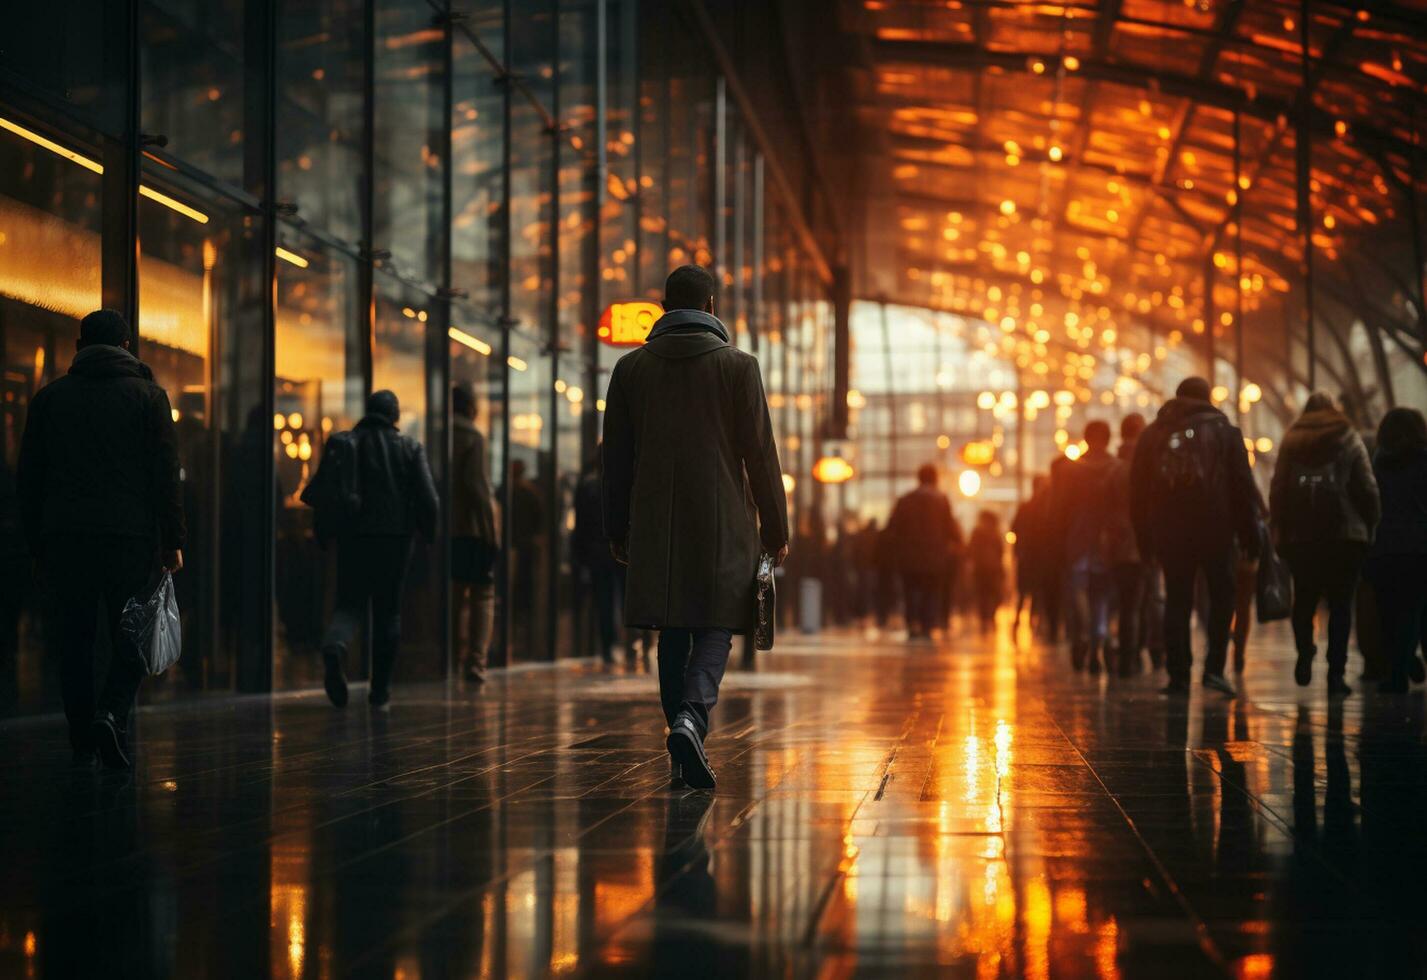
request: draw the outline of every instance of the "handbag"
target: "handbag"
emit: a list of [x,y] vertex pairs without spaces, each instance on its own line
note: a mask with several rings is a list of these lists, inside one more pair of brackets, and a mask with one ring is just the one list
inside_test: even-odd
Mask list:
[[146,674],[153,676],[161,674],[180,658],[182,645],[181,626],[171,573],[165,570],[157,588],[148,599],[133,597],[128,600],[120,618],[120,630],[135,646]]
[[754,645],[757,650],[770,650],[774,647],[776,616],[776,591],[773,556],[763,552],[759,557],[755,582],[756,604],[756,615],[754,633]]
[[1256,580],[1256,601],[1258,622],[1265,623],[1285,619],[1290,616],[1292,607],[1292,580],[1288,567],[1274,548],[1267,524],[1260,521],[1258,527],[1260,546],[1260,556]]

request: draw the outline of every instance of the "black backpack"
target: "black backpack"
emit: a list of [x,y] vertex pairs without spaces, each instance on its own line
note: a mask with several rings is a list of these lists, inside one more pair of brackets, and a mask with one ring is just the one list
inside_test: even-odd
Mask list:
[[360,443],[354,432],[343,432],[331,436],[326,443],[318,470],[301,495],[301,500],[315,511],[315,528],[319,541],[323,542],[352,528],[362,513],[362,501],[359,449]]
[[1198,497],[1208,487],[1210,476],[1209,457],[1214,436],[1209,425],[1192,421],[1172,431],[1165,439],[1156,474],[1156,487],[1162,498]]
[[1322,465],[1312,466],[1299,462],[1290,465],[1286,490],[1286,516],[1289,526],[1296,529],[1298,534],[1311,536],[1316,531],[1330,536],[1342,525],[1344,513],[1348,504],[1343,468],[1337,459]]

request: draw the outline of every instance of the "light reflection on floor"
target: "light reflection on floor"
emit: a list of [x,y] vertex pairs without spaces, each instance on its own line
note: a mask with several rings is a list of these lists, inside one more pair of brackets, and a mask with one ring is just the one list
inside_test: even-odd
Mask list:
[[331,710],[320,698],[212,701],[144,713],[142,765],[131,779],[71,772],[55,720],[5,723],[1,803],[0,976],[84,976],[99,968],[140,976],[418,977],[612,974],[840,976],[860,972],[952,973],[966,977],[1415,975],[1427,969],[1421,929],[1427,866],[1427,762],[1422,699],[1360,695],[1330,706],[1319,687],[1300,692],[1289,679],[1290,647],[1282,630],[1260,633],[1240,700],[1200,695],[1185,705],[1161,700],[1151,675],[1124,681],[1069,675],[1064,654],[1004,632],[915,647],[846,636],[786,639],[749,672],[732,671],[709,748],[722,779],[717,796],[668,789],[652,678],[638,665],[607,670],[582,663],[503,676],[480,695],[432,687],[402,689],[389,717]]

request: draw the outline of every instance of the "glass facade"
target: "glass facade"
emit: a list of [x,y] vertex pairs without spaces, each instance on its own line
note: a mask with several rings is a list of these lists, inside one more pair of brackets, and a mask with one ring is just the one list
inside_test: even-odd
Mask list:
[[[401,429],[424,443],[443,494],[447,479],[450,384],[474,391],[504,532],[495,664],[592,654],[587,598],[570,556],[574,491],[599,439],[604,387],[621,350],[600,343],[594,326],[609,303],[659,296],[667,270],[686,261],[709,265],[722,284],[718,303],[740,346],[761,356],[797,510],[817,503],[810,468],[827,427],[833,367],[831,274],[785,181],[769,181],[775,165],[711,46],[674,58],[661,38],[704,30],[680,7],[632,0],[578,0],[453,6],[430,0],[219,0],[120,0],[59,20],[16,7],[0,20],[0,330],[4,361],[4,482],[12,476],[29,398],[67,368],[80,316],[105,305],[136,323],[139,351],[174,404],[190,536],[179,592],[186,649],[179,668],[146,689],[145,698],[207,692],[305,689],[320,682],[319,640],[335,598],[335,558],[314,543],[311,512],[299,501],[331,435],[358,421],[368,391],[390,387],[402,401]],[[57,678],[46,658],[37,589],[11,502],[4,536],[3,710],[26,712],[57,703]],[[418,546],[407,591],[399,680],[442,679],[450,674],[448,545]]]

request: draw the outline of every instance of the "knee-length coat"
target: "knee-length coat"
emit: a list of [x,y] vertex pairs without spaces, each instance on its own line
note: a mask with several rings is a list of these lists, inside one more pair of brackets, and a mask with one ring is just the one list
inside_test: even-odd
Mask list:
[[645,345],[619,359],[610,379],[604,420],[603,493],[605,532],[612,542],[625,545],[629,560],[624,619],[629,626],[653,629],[719,627],[744,632],[752,626],[755,607],[754,582],[759,551],[778,552],[788,541],[787,503],[778,456],[757,359],[730,345],[728,331],[717,318],[700,310],[677,310],[665,314],[653,328]]

